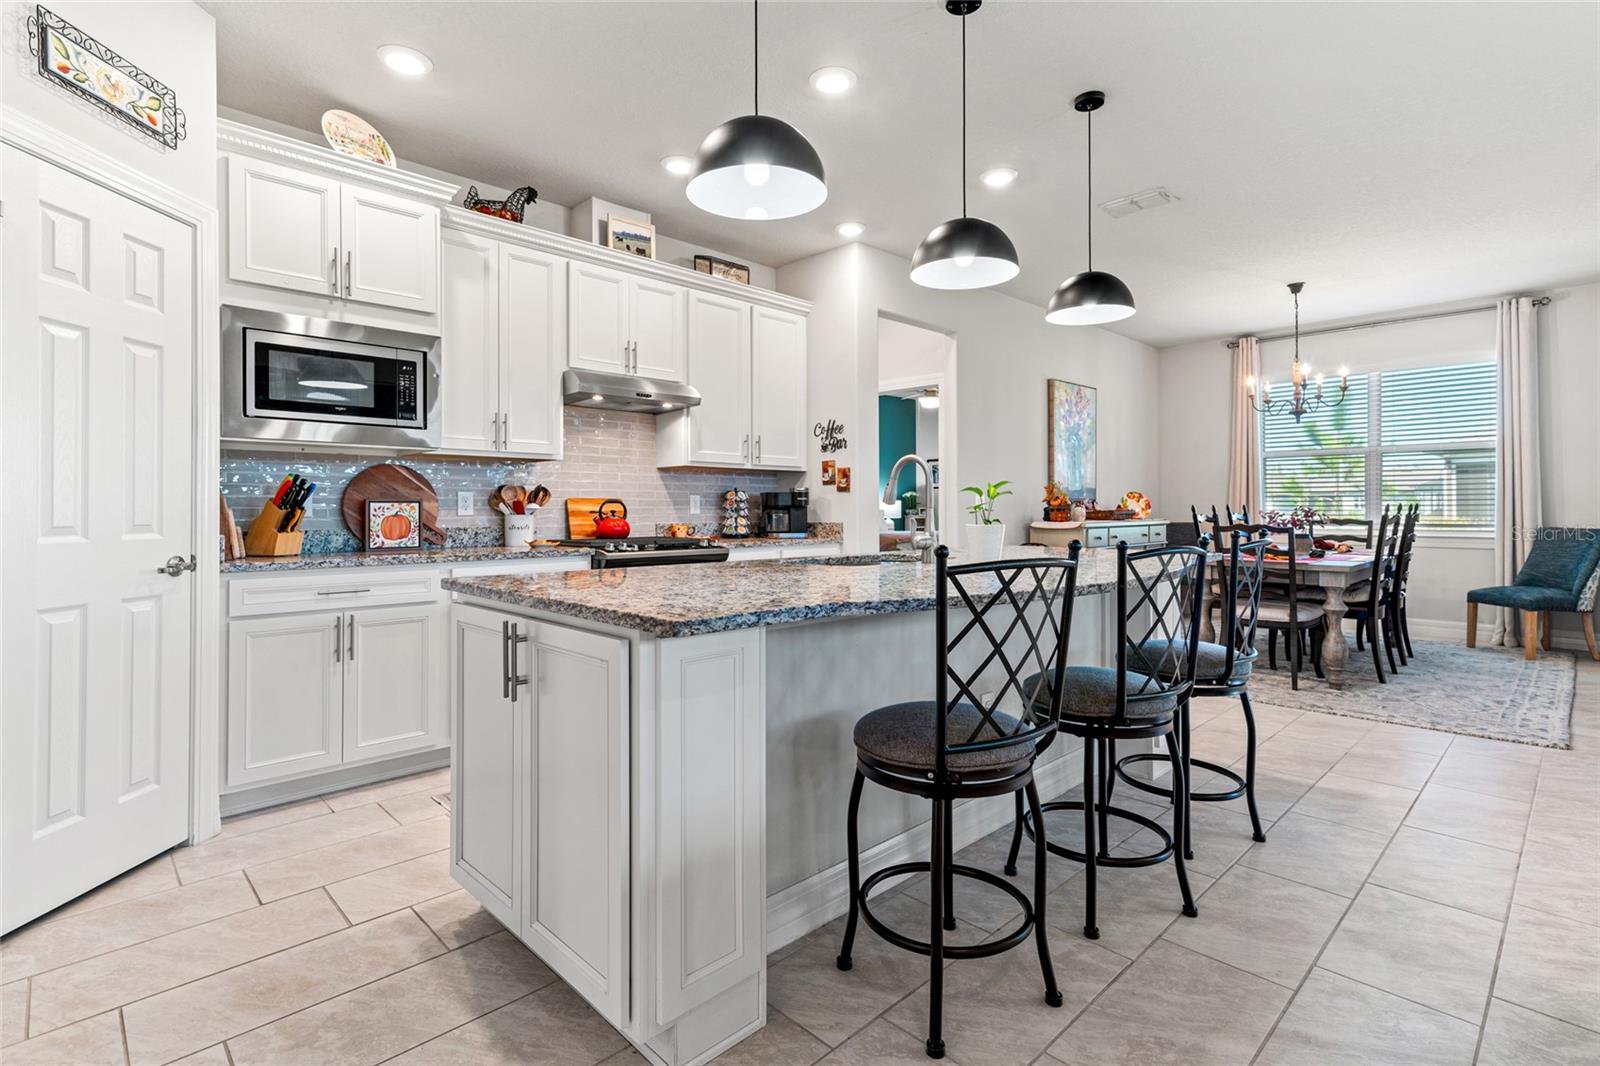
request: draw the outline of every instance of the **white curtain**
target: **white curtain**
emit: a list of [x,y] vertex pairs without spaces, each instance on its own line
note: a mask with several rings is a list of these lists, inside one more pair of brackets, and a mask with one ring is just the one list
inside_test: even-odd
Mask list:
[[[1495,536],[1495,585],[1511,585],[1526,557],[1541,519],[1538,408],[1536,311],[1531,297],[1512,297],[1499,300],[1497,349],[1499,389],[1497,499],[1499,508]],[[1518,646],[1521,626],[1517,611],[1500,610],[1490,643]],[[1531,632],[1521,639],[1537,640]]]
[[1248,389],[1253,377],[1256,389],[1261,389],[1261,359],[1259,339],[1252,336],[1238,337],[1233,357],[1232,408],[1230,435],[1228,490],[1223,507],[1232,508],[1242,504],[1248,505],[1253,519],[1261,513],[1261,454],[1258,413],[1252,404]]

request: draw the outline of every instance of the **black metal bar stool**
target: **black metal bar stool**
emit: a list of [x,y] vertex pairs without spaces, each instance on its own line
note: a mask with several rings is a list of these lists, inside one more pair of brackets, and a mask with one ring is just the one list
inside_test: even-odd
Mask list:
[[[1040,804],[1032,772],[1036,758],[1053,741],[1069,635],[1079,548],[1074,544],[1068,556],[950,565],[945,546],[936,551],[936,699],[882,706],[858,720],[854,732],[858,761],[848,805],[850,910],[837,967],[849,971],[858,915],[885,941],[931,958],[928,1057],[943,1058],[942,1009],[944,959],[988,958],[1035,938],[1048,1006],[1062,1006],[1048,949],[1045,924],[1046,860],[1042,844],[1038,848],[1033,899],[992,872],[953,863],[951,819],[955,800],[1014,793],[1038,815]],[[861,882],[857,818],[863,783],[868,779],[896,791],[921,796],[932,801],[931,861],[891,864]],[[956,927],[952,897],[954,876],[972,878],[1003,890],[1022,908],[1018,926],[985,943],[946,946],[943,932]],[[921,871],[930,874],[930,939],[920,941],[887,927],[867,906],[872,889],[886,879]],[[951,619],[953,598],[969,617]],[[1014,705],[1015,715],[1000,710]]]
[[[1185,773],[1178,734],[1180,711],[1189,699],[1194,677],[1207,552],[1201,547],[1167,547],[1130,552],[1125,542],[1118,544],[1118,639],[1116,668],[1079,666],[1066,668],[1061,678],[1066,690],[1049,689],[1060,731],[1083,739],[1083,801],[1055,801],[1025,813],[1019,805],[1006,872],[1013,875],[1023,832],[1050,852],[1085,864],[1085,937],[1096,940],[1096,867],[1144,867],[1173,859],[1186,917],[1197,915],[1185,868],[1186,819],[1174,816],[1171,834],[1154,820],[1109,803],[1115,741],[1165,738],[1177,794],[1185,794]],[[1132,822],[1158,836],[1163,845],[1151,853],[1133,856],[1111,855],[1105,837],[1110,816]],[[1083,811],[1086,842],[1082,853],[1045,839],[1042,812]]]
[[[1197,642],[1194,697],[1239,697],[1246,726],[1246,759],[1244,775],[1216,763],[1192,758],[1190,750],[1190,708],[1186,702],[1180,709],[1179,734],[1184,766],[1183,779],[1191,784],[1183,804],[1178,804],[1176,791],[1134,777],[1127,767],[1164,758],[1153,751],[1127,755],[1115,763],[1117,777],[1133,788],[1169,799],[1175,806],[1174,820],[1183,819],[1187,858],[1193,858],[1189,801],[1222,802],[1245,798],[1256,842],[1266,841],[1255,801],[1256,727],[1247,686],[1257,654],[1255,644],[1266,553],[1271,537],[1244,541],[1243,534],[1232,536],[1223,583],[1223,643]],[[1196,766],[1225,778],[1233,786],[1219,791],[1197,792],[1192,788],[1192,768]]]

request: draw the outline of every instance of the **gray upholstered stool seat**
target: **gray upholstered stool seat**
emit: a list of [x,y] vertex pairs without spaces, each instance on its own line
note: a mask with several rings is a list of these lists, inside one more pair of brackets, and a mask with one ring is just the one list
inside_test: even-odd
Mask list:
[[[1063,718],[1089,719],[1113,717],[1117,709],[1117,672],[1115,668],[1088,666],[1068,666],[1064,672],[1061,714]],[[1153,691],[1159,687],[1147,676],[1130,669],[1127,674],[1126,691],[1129,699],[1128,714],[1130,718],[1158,718],[1174,712],[1178,702],[1175,693],[1162,693],[1147,700],[1136,700],[1137,696],[1147,688]],[[1036,693],[1035,702],[1047,706],[1050,697],[1048,680],[1036,674],[1024,681],[1023,691]]]
[[[859,719],[854,727],[854,741],[859,751],[885,764],[910,769],[931,769],[935,766],[937,701],[927,700],[906,702],[878,708]],[[1003,732],[997,732],[971,704],[961,703],[953,705],[946,717],[947,729],[946,744],[953,745],[997,739],[1017,731],[1018,719],[996,711],[992,717]],[[1037,744],[1032,738],[1021,742],[983,750],[946,753],[946,765],[954,771],[1001,768],[1025,761],[1034,755]]]
[[[1228,649],[1224,645],[1210,642],[1199,642],[1196,653],[1195,677],[1199,683],[1242,679],[1250,675],[1256,654],[1235,654],[1230,677],[1224,679],[1223,674],[1227,666]],[[1142,646],[1143,652],[1157,665],[1183,655],[1186,648],[1183,641],[1170,642],[1164,639],[1152,639]],[[1178,649],[1173,657],[1167,654],[1168,647],[1175,644]]]

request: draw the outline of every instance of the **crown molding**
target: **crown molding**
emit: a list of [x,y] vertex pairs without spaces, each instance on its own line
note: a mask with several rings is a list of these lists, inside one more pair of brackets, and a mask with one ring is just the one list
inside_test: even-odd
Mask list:
[[459,188],[456,184],[358,159],[314,144],[219,117],[217,124],[218,151],[242,153],[277,161],[342,180],[349,180],[383,188],[412,197],[444,203],[452,203]]
[[442,209],[441,221],[444,228],[552,254],[571,260],[590,263],[719,295],[808,317],[812,306],[809,301],[773,291],[733,282],[676,265],[627,254],[557,232],[512,222],[454,206]]

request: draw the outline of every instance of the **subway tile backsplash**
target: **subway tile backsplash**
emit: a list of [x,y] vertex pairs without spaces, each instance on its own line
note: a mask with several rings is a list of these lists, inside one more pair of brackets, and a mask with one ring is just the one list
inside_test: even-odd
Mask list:
[[[297,473],[319,484],[303,524],[306,553],[357,550],[358,540],[345,529],[339,509],[344,488],[358,472],[376,463],[395,462],[414,468],[431,482],[440,500],[440,524],[454,545],[499,544],[502,518],[487,508],[487,492],[501,484],[546,485],[553,498],[535,522],[538,535],[555,538],[566,536],[564,500],[570,496],[614,496],[624,500],[637,535],[655,534],[656,526],[680,521],[711,532],[719,521],[721,493],[735,485],[753,493],[790,488],[799,482],[801,474],[714,470],[658,470],[656,466],[656,416],[565,407],[564,458],[559,461],[513,462],[494,459],[448,459],[420,455],[397,458],[316,452],[276,452],[241,446],[225,448],[221,462],[221,490],[241,527],[246,529],[286,473]],[[456,515],[457,493],[473,492],[475,515]],[[702,497],[702,513],[689,514],[689,496]]]

